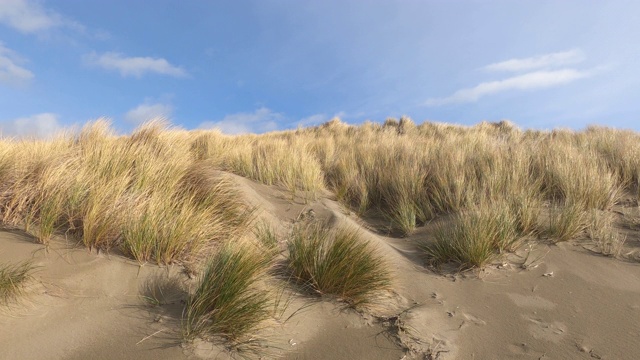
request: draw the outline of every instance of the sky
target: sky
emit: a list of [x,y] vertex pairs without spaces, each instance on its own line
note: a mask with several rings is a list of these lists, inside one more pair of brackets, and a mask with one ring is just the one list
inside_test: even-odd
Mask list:
[[597,0],[467,0],[242,0],[216,1],[194,0],[0,0],[0,134],[13,137],[47,137],[63,128],[79,126],[102,117],[110,119],[116,132],[127,133],[156,116],[184,129],[217,128],[228,134],[292,129],[320,124],[336,117],[351,124],[409,115],[416,123],[432,121],[471,125],[484,121],[510,120],[523,129],[583,128],[598,125],[640,131],[640,1]]

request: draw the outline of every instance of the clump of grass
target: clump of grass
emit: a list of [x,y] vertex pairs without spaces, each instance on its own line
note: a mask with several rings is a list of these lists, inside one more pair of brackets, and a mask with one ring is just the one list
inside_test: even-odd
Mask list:
[[259,243],[260,248],[263,250],[265,255],[273,260],[280,252],[280,247],[278,238],[276,232],[270,224],[265,220],[263,220],[256,223],[253,229],[253,233]]
[[257,283],[268,267],[269,263],[265,257],[246,245],[225,245],[214,256],[207,261],[204,271],[199,278],[196,289],[188,298],[183,316],[183,333],[186,339],[192,339],[197,336],[210,337],[221,337],[229,341],[235,341],[252,330],[261,322],[269,317],[271,313],[270,301],[266,293],[257,287]]
[[587,213],[584,209],[584,205],[580,203],[565,203],[563,207],[555,206],[550,210],[549,219],[549,225],[546,231],[547,236],[555,243],[571,240],[586,229],[586,217]]
[[26,261],[16,264],[0,265],[0,304],[5,304],[10,301],[13,300],[22,293],[24,284],[31,278],[31,274],[34,268],[31,262]]
[[507,250],[513,250],[519,238],[518,225],[507,203],[496,205],[484,205],[477,209],[455,215],[450,223],[442,222],[437,225],[434,236],[435,242],[423,242],[418,245],[425,253],[430,264],[437,266],[449,262],[458,263],[462,269],[484,266],[495,258],[500,253]]
[[391,280],[391,275],[387,265],[371,244],[361,238],[356,230],[344,227],[331,231],[326,224],[312,223],[307,225],[294,228],[288,243],[289,256],[288,263],[288,269],[293,279],[298,283],[309,288],[318,295],[332,295],[352,306],[357,307],[372,302],[376,294],[389,288]]
[[594,251],[598,252],[606,256],[618,258],[622,253],[626,239],[626,237],[622,236],[613,228],[612,223],[613,219],[611,213],[594,210],[591,213],[589,224],[586,228],[588,237],[592,240],[595,247]]

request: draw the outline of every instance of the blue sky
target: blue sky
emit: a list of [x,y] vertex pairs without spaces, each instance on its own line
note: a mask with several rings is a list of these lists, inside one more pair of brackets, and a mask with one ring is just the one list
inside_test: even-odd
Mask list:
[[407,115],[418,123],[428,120],[470,125],[484,120],[495,121],[509,119],[523,128],[547,129],[561,127],[580,129],[591,123],[640,131],[640,1],[537,0],[479,1],[359,0],[320,1],[284,0],[229,1],[109,0],[0,0],[0,129],[5,136],[46,136],[64,127],[79,125],[100,117],[109,117],[119,132],[127,132],[154,116],[165,116],[175,125],[188,129],[217,127],[228,133],[259,132],[318,124],[337,116],[351,124]]

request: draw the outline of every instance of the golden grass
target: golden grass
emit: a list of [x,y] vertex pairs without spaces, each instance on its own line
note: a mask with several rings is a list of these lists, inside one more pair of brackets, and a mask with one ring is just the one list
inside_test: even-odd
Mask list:
[[289,252],[287,266],[289,273],[295,281],[318,295],[332,295],[352,306],[356,307],[370,303],[380,292],[389,288],[391,281],[391,275],[388,266],[372,245],[361,238],[357,230],[344,227],[337,228],[334,232],[323,223],[312,223],[304,225],[299,224],[293,229],[288,244]]
[[[432,265],[454,262],[462,268],[482,267],[505,252],[515,250],[523,237],[540,236],[555,242],[573,240],[585,232],[600,254],[631,258],[624,242],[606,218],[588,215],[607,213],[629,192],[640,201],[640,134],[592,126],[581,133],[567,130],[522,131],[509,122],[481,123],[472,127],[434,123],[415,124],[407,117],[351,127],[337,119],[316,127],[256,135],[227,136],[217,131],[188,131],[172,128],[161,121],[151,121],[127,136],[117,136],[103,119],[86,125],[79,133],[62,135],[49,141],[0,139],[0,220],[4,227],[22,228],[46,245],[56,234],[76,239],[86,247],[108,251],[115,248],[142,263],[206,263],[195,290],[189,296],[183,319],[185,338],[219,336],[234,342],[267,318],[274,301],[255,286],[272,261],[283,253],[274,230],[265,223],[254,225],[256,210],[247,205],[226,171],[269,185],[279,185],[308,201],[328,189],[345,206],[359,214],[382,213],[394,234],[410,237],[417,228],[433,220],[451,219],[437,224],[434,238],[415,242]],[[288,274],[317,294],[331,294],[356,307],[371,301],[375,292],[390,287],[390,275],[384,259],[353,230],[296,226],[287,244]],[[12,296],[29,274],[30,265],[0,267],[1,300]],[[237,242],[252,228],[258,241],[253,247]],[[548,224],[539,219],[541,213],[548,215]]]
[[45,245],[55,233],[73,236],[88,247],[107,250],[118,247],[141,262],[152,261],[163,263],[194,260],[216,243],[235,238],[252,219],[252,210],[246,206],[238,195],[234,184],[223,177],[211,177],[209,167],[197,162],[190,148],[191,137],[188,132],[169,128],[161,122],[151,122],[136,130],[131,136],[119,137],[112,133],[107,122],[99,121],[84,127],[78,135],[66,135],[50,141],[30,140],[4,140],[1,145],[0,186],[1,216],[5,225],[22,228],[37,237]]
[[360,214],[372,211],[385,216],[394,233],[408,237],[420,226],[444,214],[468,214],[479,211],[487,203],[500,204],[513,220],[519,235],[530,235],[539,230],[538,217],[543,202],[550,202],[553,209],[572,204],[551,219],[551,228],[541,231],[558,240],[567,240],[584,226],[569,226],[575,214],[597,209],[607,211],[627,192],[640,195],[640,135],[633,132],[593,127],[581,132],[565,130],[544,131],[522,131],[509,122],[491,123],[484,122],[472,127],[433,123],[415,124],[408,117],[387,119],[384,124],[366,123],[360,126],[350,126],[337,119],[316,127],[257,135],[228,136],[216,131],[187,131],[171,128],[161,121],[148,122],[128,136],[116,136],[105,120],[86,125],[77,135],[64,135],[49,141],[31,140],[0,140],[0,217],[4,225],[23,228],[46,244],[55,233],[75,236],[87,247],[107,250],[116,247],[142,262],[151,261],[162,263],[191,260],[214,245],[237,237],[253,219],[252,212],[239,198],[232,184],[219,171],[227,171],[267,184],[278,184],[307,199],[315,197],[325,188],[333,192],[340,202]]

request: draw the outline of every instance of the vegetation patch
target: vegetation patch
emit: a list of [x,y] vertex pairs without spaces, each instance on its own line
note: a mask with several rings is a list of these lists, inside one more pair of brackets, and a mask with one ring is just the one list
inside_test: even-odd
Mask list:
[[223,247],[211,258],[207,261],[204,271],[198,279],[196,289],[188,298],[183,317],[183,334],[186,339],[192,339],[197,336],[208,337],[221,337],[231,342],[235,341],[255,328],[259,324],[270,316],[272,312],[272,306],[267,293],[258,287],[258,281],[268,268],[269,262],[263,255],[256,252],[254,248],[244,245],[228,245]]
[[30,261],[26,261],[16,264],[0,264],[0,304],[5,304],[13,300],[22,293],[25,283],[31,278],[31,274],[34,268]]
[[334,231],[329,230],[326,224],[312,223],[307,225],[299,225],[293,230],[288,243],[289,256],[287,265],[289,272],[294,280],[319,295],[332,295],[355,307],[370,303],[380,291],[388,289],[391,283],[391,275],[387,265],[371,244],[361,238],[356,230],[344,227],[339,228]]
[[449,262],[457,263],[464,269],[475,267],[482,267],[492,260],[501,252],[513,249],[519,238],[517,219],[512,214],[507,204],[489,206],[455,215],[450,222],[441,222],[436,227],[433,242],[423,242],[419,245],[426,255],[430,264],[437,266]]

